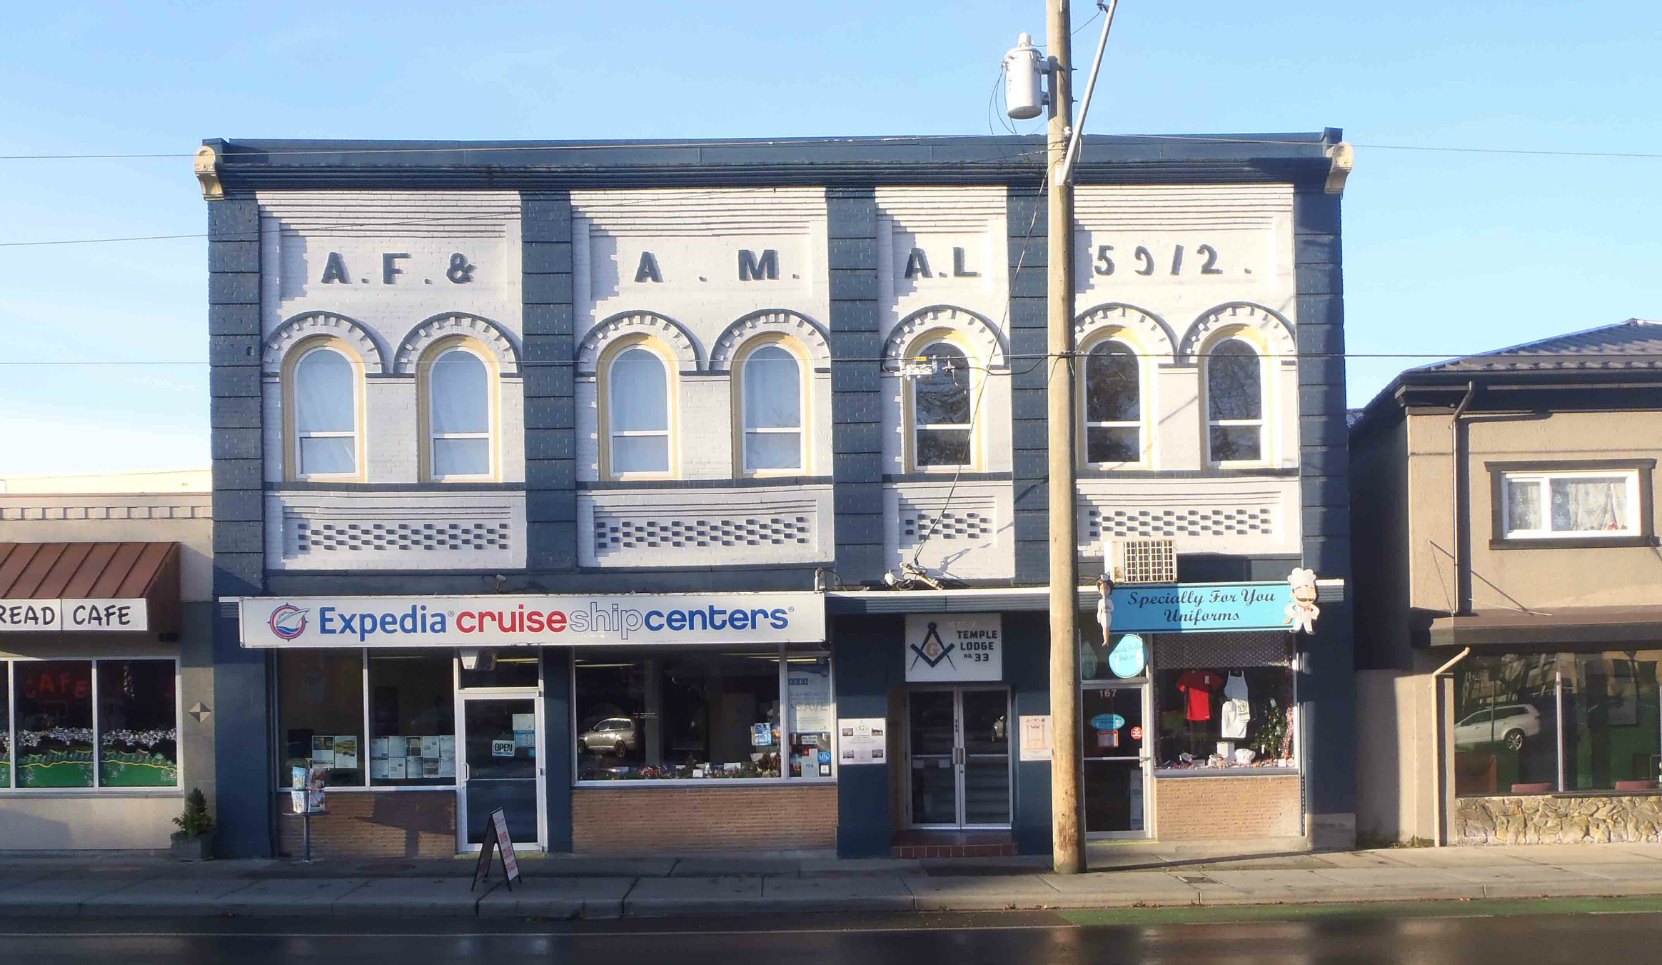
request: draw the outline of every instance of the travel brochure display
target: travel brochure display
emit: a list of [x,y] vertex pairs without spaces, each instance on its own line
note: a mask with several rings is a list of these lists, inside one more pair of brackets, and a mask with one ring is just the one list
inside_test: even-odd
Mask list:
[[370,742],[370,780],[424,780],[456,778],[456,750],[455,737],[451,735],[425,735],[419,736],[373,737]]
[[876,765],[886,763],[886,718],[852,718],[838,720],[840,743],[840,763],[844,766]]

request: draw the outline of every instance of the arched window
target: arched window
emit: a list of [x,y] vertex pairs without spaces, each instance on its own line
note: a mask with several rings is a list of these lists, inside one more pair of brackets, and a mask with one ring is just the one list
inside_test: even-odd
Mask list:
[[618,353],[608,366],[607,419],[609,442],[609,473],[613,476],[667,474],[670,470],[670,403],[668,374],[664,360],[649,349],[636,345]]
[[454,345],[437,351],[425,374],[427,381],[428,473],[433,480],[490,478],[493,474],[492,441],[491,373],[485,361],[473,351]]
[[966,466],[973,460],[971,374],[966,352],[948,341],[935,341],[917,353],[922,362],[928,365],[928,371],[911,380],[911,409],[913,440],[913,466],[920,469]]
[[1206,381],[1210,460],[1214,463],[1260,461],[1263,457],[1264,407],[1260,356],[1252,347],[1240,339],[1231,338],[1214,345],[1206,359]]
[[293,439],[294,475],[298,478],[357,475],[359,469],[358,418],[359,378],[356,364],[341,351],[327,344],[305,351],[292,370]]
[[748,474],[803,470],[803,396],[800,360],[777,342],[759,346],[745,356],[740,371],[740,388],[743,471]]
[[1085,461],[1092,465],[1142,462],[1143,445],[1140,367],[1136,354],[1123,342],[1106,338],[1092,346],[1086,354],[1083,370],[1084,387],[1083,396]]

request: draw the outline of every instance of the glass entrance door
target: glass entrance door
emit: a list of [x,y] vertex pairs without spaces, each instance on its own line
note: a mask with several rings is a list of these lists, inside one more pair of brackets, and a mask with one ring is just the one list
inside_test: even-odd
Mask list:
[[911,826],[928,828],[1008,828],[1011,814],[1008,694],[1001,688],[915,690],[909,694],[907,746],[908,750],[909,814]]
[[537,700],[534,696],[512,697],[464,697],[461,719],[463,755],[458,822],[461,850],[476,850],[483,842],[486,823],[494,810],[501,807],[516,845],[542,847],[544,829],[541,730]]
[[1104,837],[1143,837],[1147,835],[1146,806],[1148,736],[1145,729],[1146,683],[1100,687],[1088,681],[1082,694],[1081,711],[1085,829],[1088,834]]

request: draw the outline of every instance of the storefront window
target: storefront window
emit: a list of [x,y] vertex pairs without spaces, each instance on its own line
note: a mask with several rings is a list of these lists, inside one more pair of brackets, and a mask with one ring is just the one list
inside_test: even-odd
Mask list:
[[0,788],[11,788],[11,768],[12,748],[10,724],[11,717],[10,712],[10,668],[8,664],[0,663]]
[[284,745],[283,784],[287,784],[288,768],[309,765],[328,768],[328,786],[363,786],[365,771],[363,760],[364,696],[363,659],[361,651],[285,650],[279,654],[279,729]]
[[369,659],[369,680],[371,699],[371,733],[369,745],[369,777],[372,785],[454,785],[457,761],[454,714],[453,659],[448,651],[437,654],[372,654]]
[[18,745],[17,784],[23,788],[89,788],[94,786],[94,751],[92,667],[91,661],[45,661],[14,663],[14,698]]
[[1101,662],[1111,668],[1117,661],[1127,673],[1140,662],[1144,646],[1149,647],[1153,674],[1155,727],[1154,762],[1158,768],[1179,770],[1206,769],[1221,771],[1297,766],[1296,701],[1289,634],[1273,632],[1162,634],[1147,642],[1127,633]]
[[103,787],[170,787],[178,785],[177,710],[174,661],[168,660],[100,660],[98,667],[99,729],[99,782]]
[[834,718],[830,658],[824,655],[806,656],[788,656],[786,668],[790,725],[788,729],[789,774],[792,778],[833,776],[833,759],[831,733],[835,723]]
[[1662,651],[1615,651],[1599,653],[1547,653],[1474,656],[1455,666],[1453,744],[1457,795],[1474,796],[1587,791],[1654,791],[1662,763],[1662,714],[1659,710],[1658,674]]
[[[778,652],[704,652],[583,651],[575,661],[576,739],[579,780],[776,778],[781,776],[781,684]],[[830,737],[817,726],[828,723],[832,713],[827,698],[824,711],[793,718],[800,730],[793,732],[790,754],[798,765],[809,759],[808,736],[812,734],[813,767],[819,770],[821,739],[828,745]],[[821,693],[810,664],[803,664],[800,687],[804,696]]]

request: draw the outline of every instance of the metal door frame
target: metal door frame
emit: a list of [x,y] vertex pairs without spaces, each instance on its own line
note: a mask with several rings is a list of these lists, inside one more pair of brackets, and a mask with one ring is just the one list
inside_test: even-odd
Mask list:
[[530,700],[535,714],[535,743],[536,775],[534,779],[537,795],[537,824],[535,841],[519,842],[516,835],[515,847],[539,851],[546,850],[547,807],[546,756],[541,689],[504,689],[478,692],[457,690],[455,718],[458,748],[457,773],[457,847],[459,853],[477,852],[483,845],[467,842],[469,819],[467,804],[467,785],[471,775],[466,759],[467,749],[466,704],[496,701]]
[[[973,824],[965,822],[965,777],[968,755],[965,746],[963,700],[965,692],[997,692],[1004,696],[1006,712],[1005,758],[1007,773],[1007,812],[1013,820],[1015,776],[1015,755],[1009,751],[1015,727],[1010,717],[1011,701],[1009,686],[989,682],[982,684],[952,684],[914,685],[907,688],[905,718],[902,738],[905,751],[905,798],[906,826],[911,829],[928,830],[1010,830],[1013,825],[1012,821],[993,824]],[[912,819],[913,759],[911,736],[912,718],[911,710],[913,694],[922,692],[950,692],[953,696],[953,749],[951,755],[954,772],[955,823],[917,823]],[[943,754],[923,755],[929,759],[939,759]]]
[[[1141,691],[1141,698],[1144,735],[1142,752],[1138,756],[1084,757],[1084,742],[1081,740],[1081,785],[1087,780],[1088,769],[1093,762],[1136,765],[1142,776],[1142,830],[1112,831],[1085,831],[1086,840],[1136,840],[1153,838],[1152,827],[1153,756],[1151,749],[1157,737],[1152,720],[1152,677],[1146,673],[1141,677],[1123,679],[1106,678],[1082,681],[1081,694],[1086,690],[1106,690],[1137,689]],[[1081,714],[1081,725],[1085,723]]]

